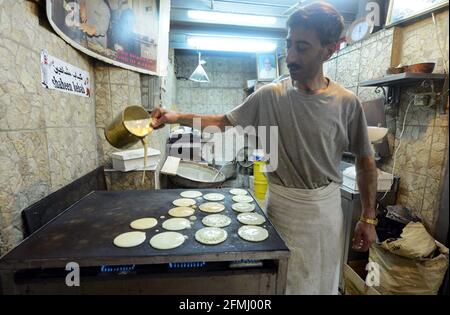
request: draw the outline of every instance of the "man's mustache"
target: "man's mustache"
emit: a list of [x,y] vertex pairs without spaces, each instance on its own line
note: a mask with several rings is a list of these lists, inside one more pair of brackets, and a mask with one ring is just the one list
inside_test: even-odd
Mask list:
[[291,64],[293,63],[287,65],[287,66],[289,70],[294,71],[301,69],[301,66],[297,64]]

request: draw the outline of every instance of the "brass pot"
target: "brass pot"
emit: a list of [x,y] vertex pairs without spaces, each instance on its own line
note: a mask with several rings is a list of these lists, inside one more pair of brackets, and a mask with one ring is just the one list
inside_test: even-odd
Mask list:
[[[105,137],[110,144],[116,148],[121,149],[127,149],[143,139],[147,135],[151,133],[152,129],[150,125],[151,121],[151,116],[143,107],[137,106],[130,106],[126,108],[118,115],[114,119],[105,130]],[[137,121],[139,124],[139,128],[132,128],[131,123],[135,124]]]

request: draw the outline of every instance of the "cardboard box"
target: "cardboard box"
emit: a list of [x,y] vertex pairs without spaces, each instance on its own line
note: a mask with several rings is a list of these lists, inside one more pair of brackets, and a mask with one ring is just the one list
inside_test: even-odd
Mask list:
[[344,295],[381,295],[376,289],[375,287],[371,287],[367,286],[365,282],[365,278],[367,273],[365,269],[368,262],[366,261],[351,261],[344,265],[343,269],[344,291]]

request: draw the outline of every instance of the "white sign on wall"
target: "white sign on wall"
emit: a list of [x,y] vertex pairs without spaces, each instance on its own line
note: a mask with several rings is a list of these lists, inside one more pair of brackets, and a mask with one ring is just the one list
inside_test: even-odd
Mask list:
[[41,50],[41,55],[40,65],[41,73],[41,80],[42,86],[48,89],[53,89],[90,98],[90,78],[89,73],[63,61],[50,55],[45,50]]

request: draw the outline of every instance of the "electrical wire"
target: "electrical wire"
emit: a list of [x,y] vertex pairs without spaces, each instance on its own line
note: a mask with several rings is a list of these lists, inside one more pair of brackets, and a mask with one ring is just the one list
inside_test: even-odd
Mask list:
[[[399,143],[394,153],[393,159],[393,163],[392,172],[393,178],[395,175],[395,171],[396,165],[397,155],[401,146],[402,142],[403,135],[406,128],[406,121],[409,110],[414,101],[414,97],[412,96],[410,96],[410,101],[405,112],[405,116],[404,117],[402,126],[402,130],[399,137]],[[379,201],[382,201],[387,195],[389,191],[388,189]],[[379,202],[378,204],[377,208],[378,210]]]
[[438,26],[436,21],[434,11],[432,14],[432,18],[434,26],[436,36],[436,40],[439,48],[439,50],[443,59],[443,64],[445,73],[448,74],[448,62],[445,54],[441,45],[441,43],[439,39],[439,31]]

